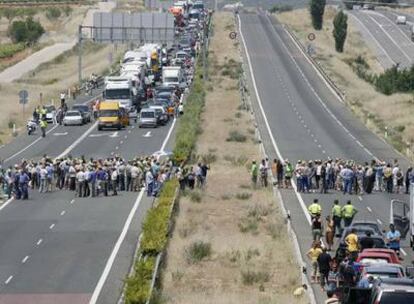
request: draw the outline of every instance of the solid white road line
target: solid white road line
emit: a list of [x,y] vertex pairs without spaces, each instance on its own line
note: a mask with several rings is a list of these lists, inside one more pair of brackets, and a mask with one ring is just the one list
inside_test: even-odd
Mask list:
[[29,258],[28,254],[27,256],[25,256],[22,260],[22,264],[26,263]]
[[70,204],[73,204],[75,201],[73,198],[70,202]]
[[407,254],[403,248],[400,248],[400,252],[405,256],[407,256]]
[[[239,23],[239,30],[241,38],[245,51],[252,80],[253,86],[258,103],[260,109],[266,126],[267,131],[269,135],[274,149],[277,154],[279,159],[284,159],[282,156],[280,151],[277,145],[272,132],[264,110],[258,90],[255,77],[254,70],[252,65],[250,56],[241,27],[241,20],[239,15],[237,15]],[[298,192],[295,182],[291,180],[294,191],[304,213],[305,217],[311,226],[311,219],[306,206],[301,196]]]
[[[38,137],[38,138],[24,148],[15,153],[11,156],[5,159],[4,162],[7,162],[13,159],[22,153],[27,150],[38,142],[44,138],[42,137]],[[46,132],[46,134],[48,134],[56,129],[59,125],[54,125],[51,129]]]
[[40,238],[36,244],[38,247],[42,242],[44,240],[41,239]]
[[377,223],[381,225],[383,224],[381,220],[380,219],[376,219]]
[[360,196],[358,196],[358,199],[361,201],[364,199]]
[[9,276],[7,280],[5,282],[6,285],[10,283],[10,282],[13,278],[13,275],[12,275],[10,276]]
[[8,199],[6,202],[1,205],[0,210],[2,210],[4,208],[14,200],[13,196],[12,198]]
[[98,123],[98,121],[96,121],[91,127],[76,140],[66,149],[59,155],[55,158],[61,158],[65,156],[69,153],[78,145],[95,129]]
[[95,288],[91,298],[88,304],[94,304],[97,302],[99,295],[108,276],[120,248],[125,238],[128,231],[133,218],[139,206],[143,196],[145,189],[142,189],[139,194],[131,210],[125,223],[121,233],[115,245],[107,262],[99,280]]
[[176,118],[174,118],[170,128],[165,139],[164,140],[161,147],[160,151],[164,151],[165,148],[168,142],[173,130],[176,123]]

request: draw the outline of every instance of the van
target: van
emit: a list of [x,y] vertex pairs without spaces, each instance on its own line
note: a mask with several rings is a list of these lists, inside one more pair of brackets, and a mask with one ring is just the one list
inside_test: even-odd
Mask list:
[[99,104],[98,119],[98,130],[101,130],[105,128],[117,128],[118,130],[129,125],[129,119],[128,114],[125,108],[120,107],[119,102],[115,101],[104,101]]
[[156,128],[158,124],[157,117],[155,109],[145,108],[140,111],[139,125],[139,129],[140,128],[148,126]]
[[401,24],[405,25],[406,23],[406,16],[398,15],[400,16],[397,16],[396,20],[396,24]]

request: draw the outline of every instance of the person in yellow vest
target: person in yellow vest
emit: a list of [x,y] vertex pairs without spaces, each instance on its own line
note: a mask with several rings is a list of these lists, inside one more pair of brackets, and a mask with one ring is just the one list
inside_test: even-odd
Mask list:
[[42,134],[42,137],[45,137],[46,135],[46,129],[48,124],[45,118],[40,121],[40,126]]
[[341,212],[342,217],[344,220],[344,225],[345,227],[349,227],[350,226],[355,215],[358,211],[356,209],[352,204],[350,200],[346,202],[348,203],[342,207]]
[[47,112],[44,106],[40,109],[39,114],[40,121],[41,120],[46,120],[46,116]]
[[334,228],[335,226],[334,233],[337,237],[340,237],[341,233],[342,209],[343,208],[339,205],[339,201],[337,200],[335,200],[332,209],[332,218],[334,222]]
[[321,205],[319,204],[318,199],[314,199],[312,204],[310,206],[309,204],[308,210],[312,218],[314,218],[321,215],[322,211]]

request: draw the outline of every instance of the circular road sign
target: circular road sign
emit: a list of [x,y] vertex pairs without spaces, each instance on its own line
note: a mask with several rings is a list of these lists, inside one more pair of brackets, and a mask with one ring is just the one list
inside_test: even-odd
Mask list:
[[316,37],[314,33],[309,33],[308,35],[308,39],[311,41],[315,40]]
[[230,32],[229,36],[231,40],[232,39],[235,39],[237,37],[237,33],[235,32]]

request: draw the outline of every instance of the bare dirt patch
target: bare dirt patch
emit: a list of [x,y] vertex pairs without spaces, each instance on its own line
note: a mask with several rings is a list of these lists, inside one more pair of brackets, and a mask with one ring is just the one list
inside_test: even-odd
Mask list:
[[[234,74],[240,61],[238,46],[228,39],[228,33],[233,26],[232,14],[227,13],[217,13],[214,17],[214,36],[211,43],[210,62],[210,80],[206,85],[207,94],[205,111],[202,116],[202,133],[199,138],[197,147],[198,155],[215,161],[211,163],[206,190],[198,190],[201,199],[191,200],[190,194],[181,198],[173,236],[169,243],[166,266],[163,272],[163,289],[162,298],[168,303],[192,304],[197,303],[307,303],[305,298],[293,298],[292,292],[300,283],[299,266],[295,263],[291,245],[278,207],[270,190],[251,187],[248,168],[252,160],[260,161],[259,151],[252,134],[253,122],[249,113],[239,110],[240,99]],[[229,133],[236,130],[247,137],[245,142],[228,141]],[[193,247],[199,247],[203,257],[194,261]],[[210,246],[196,246],[201,244]]]
[[[316,51],[315,57],[327,73],[345,94],[347,103],[355,114],[371,129],[383,138],[385,127],[392,131],[387,139],[397,150],[406,153],[406,142],[414,143],[414,123],[412,119],[414,112],[414,100],[412,94],[394,94],[388,97],[376,91],[374,87],[357,76],[350,66],[346,62],[350,60],[355,60],[358,56],[362,56],[368,64],[370,73],[379,73],[383,71],[373,52],[369,49],[350,17],[348,20],[348,34],[343,55],[335,52],[334,45],[334,40],[332,36],[333,21],[336,11],[331,7],[327,7],[324,18],[324,23],[322,31],[313,31],[308,10],[304,9],[278,14],[277,18],[291,28],[306,47],[308,43],[307,36],[311,31],[316,33],[316,38],[313,46]],[[406,126],[402,130],[401,125]],[[409,157],[414,156],[409,153]]]

